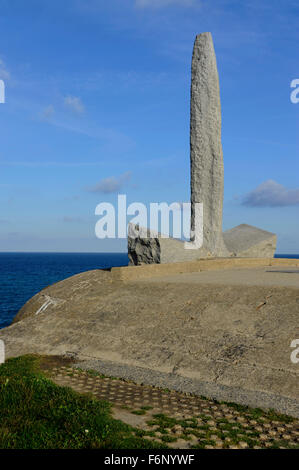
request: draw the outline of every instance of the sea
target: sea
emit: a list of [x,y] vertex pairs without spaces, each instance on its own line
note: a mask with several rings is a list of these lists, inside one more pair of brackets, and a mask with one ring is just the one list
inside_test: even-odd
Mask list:
[[25,302],[42,289],[54,283],[81,272],[96,269],[105,269],[117,266],[124,266],[128,265],[128,257],[127,253],[10,253],[0,253],[0,329],[10,325],[13,319]]
[[[9,253],[0,253],[0,329],[10,325],[13,319],[19,310],[25,303],[28,300],[42,289],[54,283],[81,272],[96,269],[105,269],[117,266],[124,266],[128,265],[128,257],[127,253]],[[299,259],[299,255],[277,254],[276,258],[290,258]]]

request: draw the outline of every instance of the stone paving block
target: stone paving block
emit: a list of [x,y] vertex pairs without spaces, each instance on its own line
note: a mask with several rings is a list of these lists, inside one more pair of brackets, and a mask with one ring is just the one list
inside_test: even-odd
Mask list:
[[[69,386],[81,393],[92,393],[99,398],[112,403],[117,416],[136,416],[131,411],[141,412],[138,422],[142,424],[144,430],[155,431],[155,438],[147,436],[161,441],[171,434],[177,441],[168,444],[172,448],[190,448],[194,447],[244,449],[249,447],[249,443],[244,441],[244,436],[250,436],[253,431],[260,433],[258,439],[252,438],[253,448],[271,448],[276,441],[285,443],[286,448],[291,445],[299,447],[299,428],[298,419],[290,423],[268,419],[263,416],[253,419],[247,413],[232,409],[228,406],[193,396],[188,396],[178,392],[173,392],[169,394],[162,390],[117,380],[95,376],[91,376],[86,372],[68,368],[52,369],[52,378],[57,384]],[[179,422],[185,423],[184,427],[178,424],[164,428],[164,433],[160,433],[160,425],[150,426],[146,423],[160,415],[173,418]],[[228,424],[233,432],[240,431],[233,437],[228,429],[224,429]],[[129,407],[125,414],[121,412],[123,404]],[[187,432],[186,440],[179,437]],[[141,409],[150,403],[150,409]],[[208,442],[214,441],[213,446]],[[202,431],[198,427],[203,426]],[[254,444],[258,440],[258,445]],[[132,417],[131,422],[135,421]]]

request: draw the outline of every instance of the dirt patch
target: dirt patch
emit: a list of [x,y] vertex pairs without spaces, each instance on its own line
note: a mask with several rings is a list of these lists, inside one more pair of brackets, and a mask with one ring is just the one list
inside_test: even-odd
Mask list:
[[122,421],[131,426],[142,429],[146,428],[146,422],[148,418],[148,417],[138,415],[134,414],[133,413],[123,409],[117,407],[113,407],[112,412],[114,418]]

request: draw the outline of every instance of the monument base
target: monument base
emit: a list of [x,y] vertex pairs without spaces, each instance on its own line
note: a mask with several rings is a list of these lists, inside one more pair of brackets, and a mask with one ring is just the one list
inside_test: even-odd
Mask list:
[[192,261],[200,259],[200,250],[194,249],[185,249],[185,244],[182,240],[171,238],[163,238],[160,233],[155,233],[154,236],[150,236],[149,230],[134,225],[135,235],[132,235],[132,225],[130,230],[129,228],[128,246],[129,265],[158,264],[172,263],[177,262]]
[[[135,226],[130,227],[128,241],[128,250],[129,264],[137,266],[148,264],[160,264],[191,261],[202,259],[216,258],[212,254],[210,255],[203,249],[186,249],[185,244],[182,240],[171,238],[163,238],[160,233],[151,234],[149,230]],[[276,250],[276,235],[274,234],[246,224],[242,224],[223,233],[223,237],[227,252],[221,258],[233,257],[242,258],[273,258]],[[131,232],[133,228],[136,232]]]

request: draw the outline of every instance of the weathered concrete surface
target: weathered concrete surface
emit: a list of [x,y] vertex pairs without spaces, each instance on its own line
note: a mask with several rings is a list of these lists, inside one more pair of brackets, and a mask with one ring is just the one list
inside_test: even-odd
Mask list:
[[190,150],[191,172],[191,229],[195,229],[194,223],[195,203],[203,203],[203,245],[199,252],[201,257],[227,256],[228,252],[222,239],[222,218],[224,179],[223,156],[221,137],[221,110],[219,80],[215,52],[211,33],[204,33],[197,36],[195,40],[193,52],[191,74],[191,98],[190,121]]
[[245,257],[254,258],[258,257],[265,258],[273,258],[276,250],[277,236],[273,233],[246,224],[242,224],[223,233],[224,241],[231,255],[238,257]]
[[[219,279],[216,284],[210,279],[205,282],[168,282],[162,278],[157,282],[136,281],[132,282],[113,281],[111,272],[91,271],[73,277],[49,287],[31,299],[20,312],[17,323],[0,331],[0,339],[5,340],[7,357],[28,353],[67,354],[77,357],[78,361],[92,360],[101,365],[106,373],[147,383],[255,406],[270,407],[289,414],[299,417],[298,364],[293,364],[290,359],[292,339],[298,338],[299,288],[276,285],[227,285]],[[279,278],[288,275],[284,273],[274,273]],[[251,271],[243,269],[243,277]],[[289,276],[299,276],[295,272]]]

